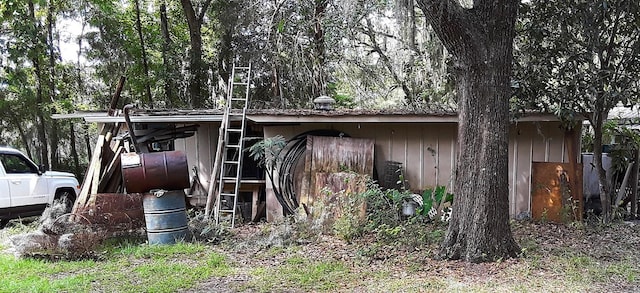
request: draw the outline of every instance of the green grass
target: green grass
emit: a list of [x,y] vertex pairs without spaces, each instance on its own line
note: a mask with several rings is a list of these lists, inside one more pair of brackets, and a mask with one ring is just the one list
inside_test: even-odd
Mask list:
[[50,262],[42,260],[28,259],[18,259],[9,255],[0,255],[0,292],[51,292],[58,291],[85,292],[91,281],[91,277],[81,273],[95,266],[95,262],[91,261],[67,262]]
[[329,292],[338,290],[344,284],[353,280],[356,276],[348,270],[342,262],[333,260],[325,261],[315,261],[304,257],[294,256],[287,259],[274,270],[264,267],[259,267],[251,270],[252,280],[242,289],[250,289],[262,292],[281,291],[290,288],[296,288],[303,291],[320,291]]
[[19,259],[7,254],[0,254],[0,292],[93,292],[97,291],[118,292],[175,292],[176,290],[190,288],[202,281],[215,276],[224,276],[233,274],[233,268],[229,266],[224,256],[215,252],[209,247],[196,243],[179,243],[175,245],[144,245],[126,241],[118,244],[110,243],[103,247],[105,255],[104,261],[60,261],[54,262],[25,258]]

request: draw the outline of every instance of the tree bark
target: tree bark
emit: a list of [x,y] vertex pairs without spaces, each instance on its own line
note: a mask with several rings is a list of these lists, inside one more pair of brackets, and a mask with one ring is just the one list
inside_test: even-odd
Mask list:
[[44,104],[43,94],[43,87],[44,81],[40,57],[42,52],[37,52],[40,47],[43,45],[39,43],[43,38],[40,34],[40,26],[35,16],[35,6],[33,1],[29,0],[28,3],[30,20],[34,28],[33,45],[32,43],[33,48],[36,52],[31,52],[31,58],[36,76],[36,104],[35,106],[37,122],[38,141],[39,163],[49,168],[48,147],[47,143],[46,124],[43,111]]
[[76,133],[73,120],[69,120],[70,130],[70,141],[71,155],[73,160],[74,166],[74,173],[77,176],[82,173],[80,166],[79,160],[79,156],[77,150]]
[[165,97],[168,107],[175,107],[174,94],[173,90],[174,84],[170,75],[174,72],[171,60],[170,51],[172,40],[169,31],[168,25],[168,21],[166,9],[166,4],[163,2],[160,7],[161,32],[163,37],[162,52],[162,56],[164,69],[163,74]]
[[[56,64],[55,60],[56,58],[54,44],[54,26],[55,22],[54,17],[54,7],[52,1],[48,4],[47,17],[47,33],[49,57],[49,94],[51,103],[55,103],[56,99],[56,86],[55,82],[56,78],[56,72],[55,68]],[[57,169],[59,165],[58,146],[59,141],[58,124],[55,120],[51,122],[50,149],[51,165],[52,169]]]
[[519,1],[515,0],[494,1],[476,0],[472,9],[465,9],[456,0],[420,0],[419,5],[444,45],[452,54],[456,63],[455,73],[459,115],[457,161],[455,175],[455,199],[449,227],[441,248],[441,256],[448,259],[461,259],[472,262],[492,261],[504,258],[517,257],[520,250],[513,237],[509,226],[508,183],[508,150],[510,79],[512,55],[512,44],[515,33],[514,27]]
[[325,72],[325,47],[324,32],[322,22],[327,7],[329,3],[329,0],[315,0],[314,19],[314,29],[313,40],[315,55],[314,83],[312,88],[314,97],[327,94],[326,88],[327,88]]
[[594,129],[593,154],[593,163],[598,174],[600,198],[602,211],[601,216],[604,223],[610,222],[611,218],[611,185],[607,178],[606,171],[603,167],[602,161],[603,135],[603,129],[604,121],[608,115],[608,110],[605,110],[599,102],[596,102],[596,106],[591,121]]
[[191,77],[188,82],[188,86],[190,98],[190,105],[194,108],[204,108],[207,94],[203,87],[207,82],[207,78],[202,59],[202,44],[201,27],[207,9],[211,2],[211,0],[205,1],[198,15],[197,15],[191,2],[191,0],[180,0],[185,14],[189,30],[190,42],[189,61]]
[[139,39],[141,48],[143,71],[144,75],[144,80],[146,99],[149,107],[153,109],[153,101],[149,82],[150,80],[149,73],[149,69],[144,39],[141,22],[139,4],[139,0],[135,0],[136,27],[138,34]]

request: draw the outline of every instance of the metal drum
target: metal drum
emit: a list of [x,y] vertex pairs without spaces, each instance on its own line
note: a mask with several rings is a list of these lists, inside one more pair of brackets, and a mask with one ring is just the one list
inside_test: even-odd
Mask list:
[[178,191],[162,191],[144,194],[143,199],[143,205],[148,238],[149,244],[173,244],[179,241],[188,240],[189,233],[187,223],[188,223],[185,206],[185,195],[183,190]]
[[180,151],[164,151],[166,152],[148,153],[139,154],[135,153],[126,153],[121,156],[122,169],[124,180],[124,184],[128,193],[140,193],[147,192],[152,189],[178,190],[190,187],[188,166],[186,155]]

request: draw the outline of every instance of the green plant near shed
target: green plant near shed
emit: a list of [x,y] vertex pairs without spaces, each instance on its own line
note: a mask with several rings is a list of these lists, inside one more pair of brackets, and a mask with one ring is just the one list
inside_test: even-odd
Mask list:
[[430,212],[433,208],[436,212],[440,212],[444,203],[453,203],[453,194],[446,192],[446,186],[438,186],[434,189],[430,188],[425,190],[422,195],[423,204],[417,210],[417,214],[431,218]]

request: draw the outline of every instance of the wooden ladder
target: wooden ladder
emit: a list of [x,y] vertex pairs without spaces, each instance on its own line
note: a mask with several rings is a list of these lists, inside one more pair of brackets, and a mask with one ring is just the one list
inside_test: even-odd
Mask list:
[[218,179],[218,187],[214,211],[216,224],[219,224],[230,216],[231,229],[235,224],[236,213],[238,206],[238,199],[241,180],[245,129],[246,125],[246,111],[248,103],[250,88],[251,65],[244,67],[239,67],[234,64],[229,82],[229,89],[222,123],[224,124],[224,136],[223,147],[217,149],[221,153],[221,161]]

